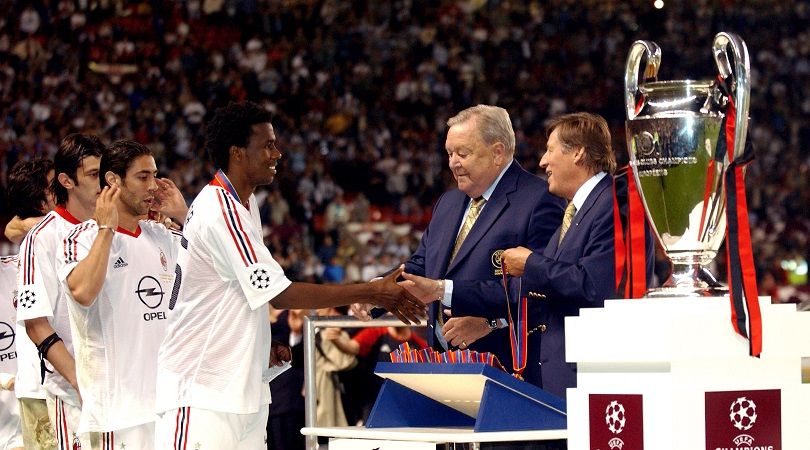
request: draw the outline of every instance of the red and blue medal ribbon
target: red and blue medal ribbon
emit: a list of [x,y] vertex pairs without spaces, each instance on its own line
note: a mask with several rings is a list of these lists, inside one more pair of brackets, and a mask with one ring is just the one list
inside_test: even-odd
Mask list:
[[527,296],[521,296],[522,284],[522,277],[519,281],[517,312],[517,322],[513,318],[511,303],[509,297],[508,286],[507,269],[505,261],[502,261],[502,277],[504,290],[506,298],[510,336],[510,343],[511,349],[513,374],[516,378],[523,379],[522,374],[526,367],[527,362],[528,336],[528,327]]
[[[647,291],[646,275],[645,216],[643,204],[631,170],[628,165],[619,170],[614,178],[613,188],[614,202],[613,208],[614,222],[614,243],[615,284],[617,296],[624,298],[641,298]],[[622,204],[626,205],[627,212],[626,221],[622,220]],[[620,183],[619,180],[625,180],[626,184]]]
[[237,202],[242,203],[235,189],[227,177],[221,169],[219,169],[212,180],[209,184],[220,187],[224,189],[232,195]]
[[[727,227],[727,240],[726,244],[728,268],[729,294],[732,311],[731,317],[733,326],[736,332],[749,340],[749,354],[756,357],[760,356],[762,349],[762,326],[752,249],[746,196],[744,184],[744,167],[754,159],[753,150],[749,142],[744,146],[741,154],[734,154],[735,146],[736,107],[732,98],[729,94],[729,103],[721,130],[725,132],[718,141],[718,154],[728,154],[729,166],[724,177],[726,197]],[[728,93],[727,80],[720,78],[720,84]]]

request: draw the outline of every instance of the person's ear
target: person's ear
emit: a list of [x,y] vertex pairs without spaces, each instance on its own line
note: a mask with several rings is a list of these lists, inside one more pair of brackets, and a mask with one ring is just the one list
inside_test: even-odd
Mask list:
[[105,180],[108,185],[111,186],[118,186],[120,183],[120,177],[116,174],[111,171],[107,171],[104,176],[105,176]]
[[585,157],[585,151],[584,147],[580,147],[574,151],[574,163],[577,165],[584,163]]
[[241,161],[244,156],[243,148],[233,145],[229,148],[229,155],[231,160],[236,161]]
[[501,166],[505,163],[506,159],[506,149],[504,143],[498,142],[492,145],[493,159],[496,165]]
[[57,179],[60,185],[61,185],[66,189],[72,189],[75,185],[72,179],[65,173],[60,173],[57,175]]

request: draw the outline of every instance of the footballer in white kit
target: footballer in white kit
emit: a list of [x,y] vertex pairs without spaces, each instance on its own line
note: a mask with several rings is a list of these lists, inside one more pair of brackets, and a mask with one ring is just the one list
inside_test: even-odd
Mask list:
[[251,101],[220,107],[206,126],[206,146],[218,170],[212,182],[199,193],[186,215],[183,244],[178,259],[179,296],[170,316],[168,330],[158,355],[157,410],[160,416],[155,426],[155,442],[158,449],[207,449],[258,450],[266,447],[266,426],[270,403],[269,379],[282,370],[277,361],[290,358],[288,353],[272,348],[268,302],[279,308],[320,308],[371,300],[384,306],[405,321],[424,317],[425,306],[396,283],[397,270],[377,283],[331,286],[290,282],[264,244],[258,206],[254,193],[256,186],[272,183],[281,153],[276,146],[276,139],[268,111]]
[[[219,172],[213,182],[202,190],[190,207],[183,233],[183,245],[178,260],[178,275],[182,277],[179,295],[180,301],[173,309],[168,333],[159,353],[157,411],[162,412],[187,407],[238,414],[255,414],[263,407],[265,422],[270,397],[269,382],[271,371],[268,361],[271,350],[271,341],[268,302],[291,284],[262,241],[259,209],[253,194],[249,199],[250,208],[245,208],[232,191],[223,173]],[[257,438],[263,441],[265,424],[261,424],[261,435]],[[197,320],[208,316],[212,320]],[[195,420],[192,414],[188,421]]]
[[[135,234],[119,227],[114,235],[103,288],[91,305],[86,307],[74,301],[67,302],[73,329],[78,381],[83,400],[82,414],[79,428],[80,432],[109,432],[138,426],[155,420],[155,377],[158,348],[165,334],[170,300],[174,281],[176,254],[180,235],[153,221],[141,221]],[[64,265],[59,277],[64,281],[79,262],[86,257],[99,232],[98,225],[93,219],[74,228],[64,241]],[[66,294],[73,299],[68,289]]]
[[101,159],[99,169],[103,188],[96,202],[94,217],[74,228],[65,239],[62,247],[64,264],[59,274],[67,293],[71,326],[74,333],[78,384],[82,393],[83,405],[79,429],[83,432],[99,432],[101,449],[121,448],[150,450],[154,448],[155,390],[157,352],[165,332],[175,276],[175,262],[181,236],[159,223],[144,219],[154,207],[164,208],[165,204],[161,191],[179,199],[176,214],[183,218],[188,211],[179,190],[166,188],[172,183],[158,180],[156,164],[149,148],[135,141],[121,140],[108,146]]
[[[21,324],[30,319],[47,318],[54,330],[61,339],[70,354],[74,352],[65,294],[57,274],[64,238],[70,230],[80,222],[62,206],[57,206],[29,231],[20,246],[20,266],[17,278],[17,321]],[[78,393],[71,384],[44,358],[44,379],[43,386],[46,392],[51,423],[56,425],[54,432],[58,441],[73,444],[80,441],[83,447],[90,448],[90,437],[80,435],[78,428],[81,406]]]
[[8,257],[0,257],[0,449],[7,449],[22,448],[23,444],[18,401],[13,389],[9,389],[12,385],[17,372],[17,355],[15,343],[17,336],[15,329],[16,313],[14,301],[14,295],[16,291],[17,259],[16,255]]

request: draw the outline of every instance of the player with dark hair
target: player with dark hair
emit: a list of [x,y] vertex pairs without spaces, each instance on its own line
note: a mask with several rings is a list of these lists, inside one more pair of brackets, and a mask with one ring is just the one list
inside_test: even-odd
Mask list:
[[20,247],[20,268],[18,276],[18,321],[24,324],[28,335],[38,348],[41,365],[41,381],[45,390],[50,418],[54,425],[58,448],[71,448],[77,444],[90,449],[92,439],[89,435],[77,433],[81,411],[81,398],[78,390],[72,346],[72,336],[63,288],[57,276],[57,258],[67,232],[73,227],[92,216],[99,191],[98,173],[100,158],[104,148],[96,137],[72,134],[64,137],[54,158],[55,177],[52,184],[57,206],[51,211],[28,232]]
[[394,282],[401,269],[377,282],[342,286],[292,283],[264,244],[258,205],[253,194],[256,187],[271,183],[276,173],[277,162],[281,157],[269,113],[253,102],[231,104],[217,111],[206,127],[206,144],[210,157],[219,169],[211,182],[194,200],[186,218],[183,243],[178,260],[178,277],[182,277],[177,302],[169,318],[168,332],[158,355],[158,421],[156,427],[156,448],[186,448],[187,441],[204,448],[231,449],[266,449],[266,427],[270,397],[268,382],[275,372],[268,364],[271,353],[269,304],[276,308],[316,309],[370,300],[385,307],[407,323],[424,316],[424,306]]
[[[19,258],[15,255],[0,258],[0,448],[16,449],[25,448],[36,450],[51,448],[53,436],[51,432],[44,392],[39,379],[39,364],[36,348],[26,334],[24,326],[17,323],[15,298]],[[53,198],[50,192],[50,182],[54,177],[53,161],[43,158],[18,162],[10,171],[8,177],[9,210],[19,221],[38,220],[53,208]]]
[[[76,334],[75,345],[77,381],[84,400],[79,427],[80,433],[99,432],[102,448],[154,448],[154,420],[156,353],[165,333],[170,294],[173,288],[177,250],[180,244],[180,235],[153,221],[144,220],[159,194],[156,163],[148,147],[136,142],[123,140],[114,143],[106,149],[100,164],[103,188],[96,204],[94,218],[75,227],[66,235],[60,256],[64,264],[58,275],[66,285],[70,320]],[[181,218],[186,214],[185,203],[167,211],[170,216]]]
[[54,163],[50,160],[43,157],[29,161],[18,162],[8,173],[8,195],[9,211],[17,217],[22,218],[40,217],[52,209],[54,204],[50,183],[54,176]]

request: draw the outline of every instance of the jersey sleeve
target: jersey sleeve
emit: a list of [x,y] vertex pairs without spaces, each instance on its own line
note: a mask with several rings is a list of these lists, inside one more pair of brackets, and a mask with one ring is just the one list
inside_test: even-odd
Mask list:
[[272,299],[287,288],[292,283],[285,275],[280,265],[276,262],[263,242],[260,229],[255,226],[247,210],[236,205],[232,197],[218,188],[215,192],[217,203],[215,207],[216,211],[208,221],[206,241],[211,245],[216,270],[224,280],[236,280],[244,293],[251,309],[257,309]]
[[[71,230],[64,239],[61,251],[58,256],[60,257],[58,277],[61,283],[65,283],[68,276],[80,261],[84,259],[88,254],[98,233],[98,229],[95,221],[89,221],[78,225]],[[67,295],[70,296],[70,291],[65,287]]]
[[54,228],[56,219],[50,214],[33,227],[22,243],[20,250],[20,269],[17,276],[17,300],[18,308],[17,321],[22,324],[26,320],[44,317],[53,317],[59,295],[59,283],[55,263],[54,254],[58,251],[56,242]]

